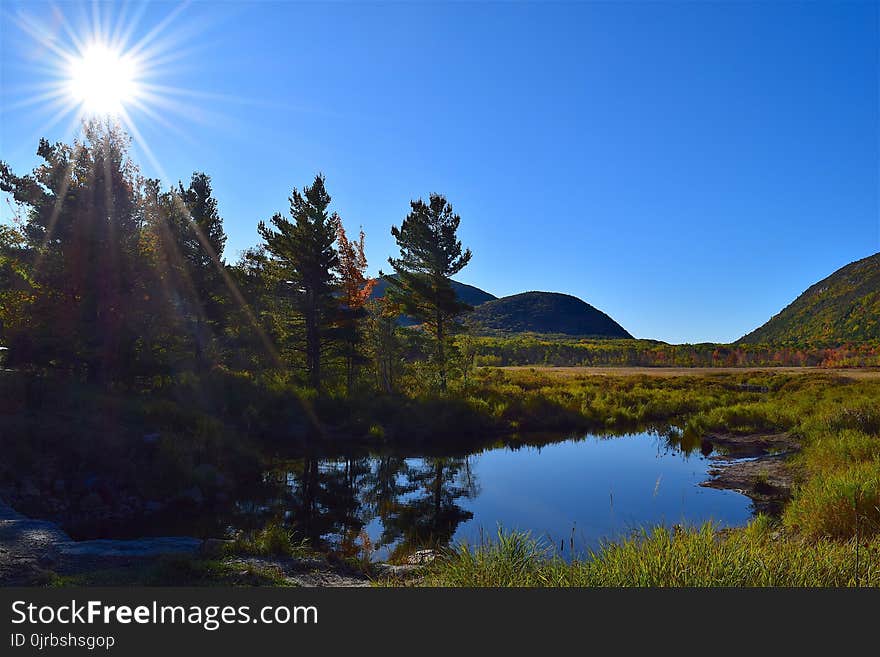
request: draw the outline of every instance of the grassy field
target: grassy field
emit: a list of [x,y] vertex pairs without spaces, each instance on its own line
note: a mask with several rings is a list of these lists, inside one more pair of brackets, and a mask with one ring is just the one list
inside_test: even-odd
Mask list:
[[715,376],[725,374],[783,373],[788,374],[826,374],[851,379],[873,379],[880,378],[880,368],[843,368],[797,367],[782,366],[770,368],[764,367],[635,367],[623,366],[619,367],[513,366],[498,368],[509,372],[530,371],[562,377],[602,375],[607,376],[641,376],[664,377],[699,376]]

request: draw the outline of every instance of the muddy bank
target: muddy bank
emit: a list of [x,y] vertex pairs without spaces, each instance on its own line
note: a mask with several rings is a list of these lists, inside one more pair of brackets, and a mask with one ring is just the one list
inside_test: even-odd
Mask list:
[[709,434],[704,439],[704,448],[717,452],[711,458],[713,464],[709,471],[712,478],[700,485],[710,488],[736,491],[751,498],[756,512],[778,515],[790,497],[796,474],[790,463],[790,457],[800,449],[800,444],[788,433],[764,433],[743,435],[723,434]]

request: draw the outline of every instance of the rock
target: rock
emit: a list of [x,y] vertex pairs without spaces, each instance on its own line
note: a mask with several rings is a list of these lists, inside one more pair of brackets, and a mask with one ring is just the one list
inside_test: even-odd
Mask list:
[[102,539],[76,542],[70,541],[59,546],[59,551],[63,556],[94,557],[151,557],[171,555],[191,555],[197,553],[202,543],[200,539],[185,537],[158,537],[130,540],[110,540]]
[[406,559],[407,563],[413,565],[425,564],[434,561],[437,554],[435,550],[429,549],[425,549],[421,550],[417,550]]
[[38,565],[43,568],[50,568],[56,564],[58,560],[57,555],[52,552],[48,552],[39,556],[37,560]]
[[417,564],[406,564],[400,565],[384,563],[378,563],[373,565],[373,569],[378,576],[383,577],[406,577],[418,572],[419,568]]

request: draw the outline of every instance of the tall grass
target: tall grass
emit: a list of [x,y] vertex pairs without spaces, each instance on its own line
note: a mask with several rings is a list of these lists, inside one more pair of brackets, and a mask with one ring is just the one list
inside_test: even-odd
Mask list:
[[309,541],[305,538],[300,538],[291,530],[277,523],[270,523],[260,530],[239,533],[235,538],[226,548],[226,552],[231,555],[246,555],[276,557],[304,557],[313,554]]
[[880,586],[880,539],[874,539],[859,546],[855,541],[840,542],[826,539],[810,541],[781,534],[769,520],[760,516],[745,529],[720,534],[712,524],[680,531],[658,528],[603,547],[580,560],[569,563],[550,553],[547,545],[523,533],[503,533],[495,540],[474,547],[460,546],[432,564],[419,584],[431,586],[520,587],[569,586],[596,587],[729,587]]

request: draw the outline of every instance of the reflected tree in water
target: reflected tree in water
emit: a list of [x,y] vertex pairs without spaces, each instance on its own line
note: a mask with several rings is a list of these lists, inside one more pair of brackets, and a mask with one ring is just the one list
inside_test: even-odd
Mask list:
[[[460,524],[474,517],[458,503],[461,499],[477,496],[478,489],[467,458],[444,458],[406,459],[394,456],[384,456],[376,458],[329,460],[307,458],[297,462],[287,473],[283,521],[317,547],[332,549],[345,556],[357,556],[374,549],[392,548],[392,556],[401,556],[420,548],[448,544]],[[381,533],[373,544],[364,529],[375,517],[381,521]]]
[[285,519],[292,528],[309,539],[314,546],[335,549],[345,552],[354,550],[354,542],[371,518],[369,511],[363,503],[361,493],[370,472],[369,459],[321,460],[311,457],[298,461],[290,471],[289,489]]
[[393,539],[397,541],[392,554],[392,558],[406,555],[419,548],[445,546],[450,542],[460,524],[472,518],[473,514],[458,504],[459,499],[476,497],[478,488],[467,458],[442,457],[438,458],[427,458],[408,469],[407,478],[414,491],[413,496],[398,502],[383,519],[386,540]]

